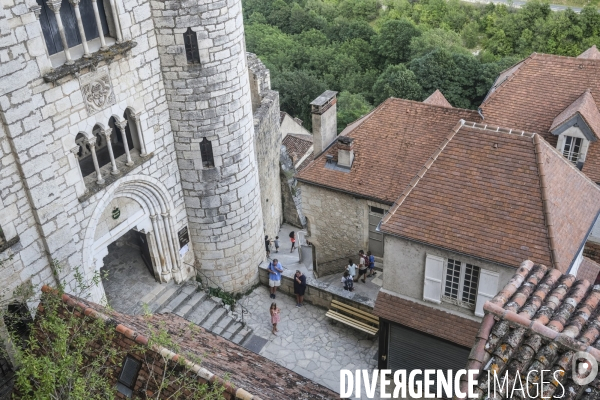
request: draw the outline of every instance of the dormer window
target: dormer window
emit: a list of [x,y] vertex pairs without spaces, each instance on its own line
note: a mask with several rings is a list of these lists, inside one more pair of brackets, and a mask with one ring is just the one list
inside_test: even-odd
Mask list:
[[590,142],[594,142],[600,138],[600,114],[593,97],[588,89],[555,118],[550,128],[550,132],[554,135],[558,136],[557,144],[557,148],[564,156],[568,160],[582,170],[586,157]]
[[571,136],[565,136],[565,141],[563,149],[563,155],[571,162],[576,165],[578,163],[583,142],[584,139]]

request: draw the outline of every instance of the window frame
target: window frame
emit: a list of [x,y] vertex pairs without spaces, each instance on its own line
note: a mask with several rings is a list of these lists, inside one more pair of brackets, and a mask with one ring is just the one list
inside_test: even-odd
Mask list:
[[[445,262],[443,280],[443,289],[441,297],[442,301],[460,306],[468,309],[475,310],[477,302],[478,291],[482,268],[477,265],[460,261],[459,260],[447,258]],[[452,292],[449,296],[447,293],[448,285],[448,273],[451,264],[455,271],[458,265],[458,287],[456,291],[456,298],[452,297]],[[466,278],[468,268],[477,268],[475,283],[473,284],[474,279],[468,280]],[[468,292],[467,296],[472,296],[472,302],[463,300],[466,292]],[[457,277],[454,271],[451,277],[455,278]],[[472,272],[470,276],[474,276]],[[467,283],[469,286],[465,286]]]
[[[142,366],[142,362],[134,357],[127,355],[124,360],[122,365],[121,370],[117,378],[117,388],[118,392],[124,395],[129,398],[131,398]],[[128,360],[132,360],[137,365],[133,377],[132,387],[128,383],[122,380],[122,379]]]
[[184,46],[186,58],[189,65],[201,65],[198,42],[197,37],[197,33],[190,28],[192,27],[189,27],[183,35],[184,41]]
[[[570,162],[576,166],[582,156],[583,151],[584,139],[579,137],[568,135],[564,135],[564,143],[562,151],[563,156]],[[573,147],[577,147],[577,152],[573,152]],[[575,159],[572,159],[573,155],[577,155]],[[569,150],[565,149],[569,146]],[[571,143],[567,142],[571,141]]]

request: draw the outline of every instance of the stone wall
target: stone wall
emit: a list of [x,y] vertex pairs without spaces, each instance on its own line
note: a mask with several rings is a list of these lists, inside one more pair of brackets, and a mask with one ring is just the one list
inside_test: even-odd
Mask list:
[[[211,278],[228,291],[243,291],[258,282],[258,265],[265,257],[263,237],[263,221],[257,163],[253,154],[255,147],[250,90],[244,44],[244,31],[240,1],[189,1],[169,0],[152,3],[160,62],[175,139],[175,145],[189,223],[189,230],[199,272]],[[185,55],[184,34],[190,28],[197,34],[200,64],[189,64]],[[200,151],[200,142],[205,138],[211,142],[215,166],[203,166]]]
[[333,273],[343,272],[348,258],[352,258],[358,265],[358,251],[362,249],[366,251],[368,243],[368,206],[367,201],[343,193],[322,188],[301,182],[302,210],[307,220],[308,239],[316,248],[316,262],[318,275],[322,276]]
[[[256,162],[258,167],[261,198],[261,203],[264,225],[264,234],[274,238],[277,234],[283,221],[283,217],[279,157],[282,138],[279,127],[280,110],[279,105],[279,93],[270,89],[270,75],[268,70],[254,54],[248,52],[248,64],[253,104],[255,151]],[[255,99],[258,99],[256,108],[254,107]]]
[[283,220],[287,223],[302,229],[305,224],[305,219],[302,213],[301,198],[301,190],[295,178],[296,171],[293,162],[284,146],[281,146],[280,153],[280,171],[281,191],[283,214]]
[[583,254],[584,256],[589,258],[598,263],[600,263],[600,244],[591,241],[587,241],[584,247]]
[[[1,215],[14,212],[14,222],[6,224],[11,235],[19,235],[20,241],[0,257],[5,258],[11,251],[13,258],[8,265],[20,276],[8,278],[12,283],[30,279],[34,284],[47,283],[56,284],[52,281],[51,260],[57,260],[62,266],[60,280],[70,282],[75,267],[81,266],[88,275],[94,272],[103,262],[93,252],[95,231],[101,215],[115,196],[137,197],[144,190],[155,190],[168,200],[160,208],[147,211],[160,215],[159,219],[172,219],[172,226],[168,227],[159,222],[160,236],[167,236],[165,229],[178,230],[187,223],[169,116],[156,45],[157,39],[148,1],[124,1],[118,11],[123,40],[132,42],[132,50],[84,61],[97,64],[82,67],[77,76],[70,73],[59,75],[60,68],[53,69],[43,40],[40,22],[24,0],[14,0],[0,10],[0,58],[0,112],[5,134],[1,139],[3,169],[1,174],[10,173],[10,179],[0,183],[11,189],[1,192],[9,196],[6,203],[3,196]],[[148,153],[154,153],[147,161],[120,175],[90,196],[83,196],[85,188],[77,158],[71,151],[76,148],[75,139],[78,132],[92,138],[92,129],[97,124],[107,125],[112,115],[120,121],[127,110],[139,115],[140,134]],[[91,112],[82,91],[82,77],[96,76],[105,67],[113,97]],[[51,71],[54,81],[47,83],[43,77]],[[138,194],[124,188],[136,184]],[[99,301],[103,292],[92,293],[94,299]]]

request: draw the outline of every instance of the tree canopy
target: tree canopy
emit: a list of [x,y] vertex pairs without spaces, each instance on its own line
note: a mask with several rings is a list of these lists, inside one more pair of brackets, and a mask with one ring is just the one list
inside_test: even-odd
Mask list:
[[454,107],[477,108],[497,76],[502,70],[535,52],[576,56],[594,44],[600,47],[600,16],[593,0],[586,5],[579,15],[571,11],[552,12],[547,2],[531,1],[521,8],[492,4],[482,5],[447,0],[242,0],[248,51],[256,53],[271,71],[273,88],[280,91],[282,109],[304,120],[310,129],[309,102],[327,88],[343,93],[346,104],[355,104],[355,111],[340,118],[340,128],[352,120],[358,111],[365,112],[391,96],[401,97],[421,101],[438,88]]

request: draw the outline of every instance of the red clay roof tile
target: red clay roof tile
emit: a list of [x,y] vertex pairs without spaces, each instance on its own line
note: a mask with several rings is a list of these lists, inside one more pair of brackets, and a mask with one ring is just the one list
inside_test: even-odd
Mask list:
[[331,154],[337,160],[337,141],[296,176],[299,181],[374,199],[391,205],[434,150],[460,119],[479,120],[479,116],[476,111],[444,107],[401,99],[390,98],[368,115],[358,121],[347,135],[354,139],[354,161],[350,172],[335,171],[325,167],[326,155]]
[[390,293],[380,290],[377,297],[374,308],[373,313],[382,318],[405,326],[438,337],[466,347],[472,346],[475,340],[475,336],[478,330],[479,324],[477,321],[466,318],[422,304],[396,296]]
[[535,135],[519,131],[510,133],[500,128],[466,122],[447,138],[448,142],[440,147],[415,178],[382,221],[381,230],[387,233],[454,250],[507,265],[514,265],[527,258],[539,260],[564,272],[571,266],[600,210],[600,189],[543,140],[535,141]]
[[423,103],[427,104],[438,105],[436,106],[447,107],[452,108],[452,106],[443,95],[439,90],[437,90],[431,94],[428,98],[423,101]]

